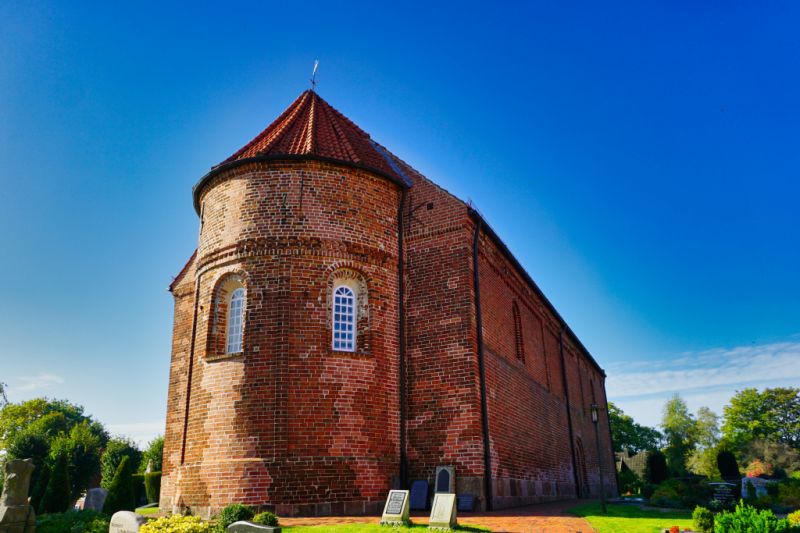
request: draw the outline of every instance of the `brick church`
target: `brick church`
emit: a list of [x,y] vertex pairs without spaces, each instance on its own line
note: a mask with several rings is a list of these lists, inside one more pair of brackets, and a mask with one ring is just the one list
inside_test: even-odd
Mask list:
[[[262,133],[202,177],[193,189],[194,206],[200,218],[199,247],[169,287],[174,297],[174,323],[160,508],[210,515],[231,502],[245,503],[283,515],[378,514],[389,490],[424,478],[432,484],[437,466],[453,466],[457,494],[473,494],[480,509],[497,509],[545,501],[599,495],[601,470],[607,493],[617,492],[606,405],[604,372],[498,236],[479,213],[396,157],[313,91],[305,91]],[[592,422],[591,404],[600,405],[597,425]]]

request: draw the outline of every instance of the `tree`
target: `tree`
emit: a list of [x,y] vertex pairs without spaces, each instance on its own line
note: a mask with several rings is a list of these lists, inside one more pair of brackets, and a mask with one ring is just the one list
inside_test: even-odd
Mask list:
[[7,384],[3,382],[0,382],[0,408],[1,408],[7,404],[8,404],[8,400],[6,392],[7,386]]
[[[0,411],[0,449],[4,450],[8,458],[31,458],[35,466],[31,480],[31,486],[35,487],[47,463],[52,463],[57,454],[53,450],[54,444],[58,442],[58,450],[69,448],[70,471],[75,476],[72,480],[74,496],[86,488],[90,478],[97,473],[97,469],[90,475],[85,473],[99,457],[100,451],[108,440],[108,435],[104,427],[89,416],[85,415],[82,407],[63,400],[50,400],[42,397],[23,402],[6,404]],[[83,440],[83,444],[69,445],[65,441],[71,439]],[[73,434],[73,427],[81,427]],[[94,458],[85,455],[94,454]]]
[[618,407],[609,401],[608,406],[608,412],[611,429],[612,439],[614,451],[619,452],[626,449],[633,453],[638,453],[642,451],[658,449],[663,436],[656,430],[647,426],[643,426],[635,422],[632,417],[626,414]]
[[760,393],[754,387],[737,391],[724,409],[723,438],[731,442],[738,449],[742,449],[750,442],[757,439],[764,439],[783,443],[795,449],[800,449],[800,388],[782,388],[766,389]]
[[695,435],[697,444],[701,449],[713,448],[719,443],[719,416],[709,408],[704,406],[699,408],[696,414],[695,427]]
[[731,479],[739,479],[741,476],[738,465],[734,453],[729,450],[724,449],[719,451],[717,458],[717,466],[722,478],[726,480]]
[[23,402],[6,404],[0,411],[0,448],[8,448],[11,441],[17,434],[27,429],[32,424],[43,417],[52,413],[59,413],[63,416],[64,424],[63,431],[68,431],[71,427],[84,420],[88,421],[94,433],[103,439],[104,445],[108,438],[108,434],[100,423],[96,422],[89,416],[85,415],[83,407],[71,403],[65,400],[52,400],[45,398],[36,398]]
[[696,436],[697,426],[685,402],[679,395],[675,394],[666,403],[663,410],[662,425],[666,441],[666,447],[664,451],[669,467],[675,475],[685,475],[687,471],[686,466],[688,457],[696,446]]
[[152,471],[162,471],[162,462],[164,438],[163,436],[157,436],[148,443],[147,447],[143,453],[141,462],[139,468],[140,473],[144,473],[149,463],[152,463]]
[[742,452],[742,458],[744,463],[749,465],[758,460],[773,466],[774,474],[782,477],[791,472],[796,472],[800,471],[800,450],[795,449],[784,443],[761,439],[750,442]]
[[669,478],[669,473],[665,456],[661,451],[655,450],[647,452],[647,459],[645,471],[645,481],[649,484],[659,484]]
[[106,448],[101,457],[101,486],[109,490],[114,477],[120,464],[125,456],[129,459],[131,471],[137,471],[141,462],[142,454],[134,442],[129,439],[122,437],[116,437],[108,441]]
[[103,507],[103,512],[112,516],[115,512],[123,510],[133,511],[135,507],[135,498],[132,475],[133,471],[129,456],[123,456],[108,487],[108,494]]
[[72,499],[77,499],[88,486],[91,479],[100,472],[100,460],[102,449],[102,440],[92,432],[91,428],[86,420],[72,427],[69,434],[60,434],[53,442],[51,448],[51,455],[55,456],[60,453],[64,453],[69,457],[71,488]]
[[67,453],[61,451],[56,458],[49,476],[48,484],[39,506],[39,514],[65,512],[69,507],[72,501],[71,496],[71,486],[69,476],[69,458]]

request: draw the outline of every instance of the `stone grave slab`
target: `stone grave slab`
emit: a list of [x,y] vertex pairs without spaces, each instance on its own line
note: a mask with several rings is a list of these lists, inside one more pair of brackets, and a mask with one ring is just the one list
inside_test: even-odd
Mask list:
[[35,514],[27,500],[31,473],[35,470],[31,459],[18,459],[9,461],[5,465],[5,481],[0,499],[0,533],[33,533],[35,529]]
[[435,485],[435,493],[455,493],[455,467],[451,466],[440,466],[436,468]]
[[451,493],[436,493],[434,497],[429,524],[429,529],[451,530],[457,525],[456,504],[456,495]]
[[92,488],[88,490],[83,503],[83,509],[92,510],[102,512],[104,503],[108,494],[108,490],[98,487],[96,488]]
[[411,484],[410,497],[410,510],[427,510],[428,504],[428,482],[425,480],[416,480]]
[[281,526],[269,526],[246,521],[237,521],[227,527],[227,533],[281,533]]
[[117,511],[111,518],[109,528],[109,533],[136,533],[140,530],[141,525],[145,523],[145,518],[142,516],[130,511]]
[[409,491],[405,490],[391,490],[388,495],[380,523],[383,525],[394,525],[407,524],[409,521]]

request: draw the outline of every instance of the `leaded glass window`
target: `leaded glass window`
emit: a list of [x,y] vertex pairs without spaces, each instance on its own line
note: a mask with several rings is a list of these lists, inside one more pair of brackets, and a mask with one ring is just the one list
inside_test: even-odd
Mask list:
[[333,302],[333,333],[332,346],[333,350],[340,351],[354,352],[356,344],[356,304],[354,291],[348,286],[343,285],[335,288]]
[[227,332],[226,353],[230,354],[242,352],[243,324],[245,293],[244,288],[240,287],[231,292],[228,309]]

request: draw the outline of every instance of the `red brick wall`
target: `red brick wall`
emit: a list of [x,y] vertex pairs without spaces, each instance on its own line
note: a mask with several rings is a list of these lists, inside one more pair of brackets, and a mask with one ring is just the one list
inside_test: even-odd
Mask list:
[[457,491],[482,496],[483,451],[472,272],[472,250],[469,218],[464,204],[411,169],[405,169],[414,181],[407,200],[406,219],[406,327],[408,370],[408,457],[410,464],[410,479],[427,479],[432,485],[436,466],[451,465],[455,467]]
[[[162,502],[166,508],[182,503],[205,515],[233,501],[276,509],[281,515],[377,511],[399,466],[397,267],[397,211],[400,193],[396,185],[361,171],[315,162],[272,163],[247,164],[222,174],[206,186],[202,194],[202,228],[195,273],[186,273],[184,278],[199,278],[200,295],[184,465],[177,466],[185,413],[186,349],[191,337],[185,314],[193,298],[176,296],[176,329],[165,448],[169,457]],[[215,288],[228,273],[242,276],[247,291],[243,355],[231,357],[209,349]],[[334,352],[331,348],[329,296],[331,279],[345,269],[367,285],[357,353]]]
[[[166,432],[162,508],[186,505],[205,515],[231,502],[243,502],[287,514],[376,513],[399,472],[400,455],[398,269],[397,209],[402,195],[397,185],[362,171],[319,162],[273,162],[251,163],[225,172],[208,183],[202,191],[202,230],[197,256],[174,283],[175,323]],[[480,239],[479,267],[494,504],[501,507],[574,496],[576,491],[567,415],[567,387],[573,423],[573,446],[580,439],[589,491],[597,495],[598,477],[593,424],[588,416],[593,382],[596,403],[605,406],[602,374],[567,330],[562,343],[561,322],[495,242],[484,233]],[[484,506],[484,448],[472,255],[474,223],[465,204],[400,162],[412,182],[404,208],[407,436],[408,478],[433,480],[436,465],[455,465],[458,492],[475,494]],[[368,288],[358,327],[358,350],[352,354],[331,351],[329,296],[333,277],[346,271]],[[216,288],[226,275],[240,275],[247,291],[243,355],[227,357],[211,342]],[[615,491],[607,418],[601,417],[600,435],[607,486]],[[519,361],[512,308],[517,302],[524,359]],[[191,388],[188,383],[192,322],[197,307],[197,319]],[[188,420],[185,443],[183,425]]]
[[[480,295],[491,441],[493,504],[498,508],[575,496],[575,482],[560,357],[560,322],[492,239],[482,233],[479,248]],[[565,347],[567,376],[574,435],[583,441],[589,482],[593,494],[600,493],[593,425],[589,417],[590,380],[594,380],[596,392],[602,380],[602,374],[573,343],[567,342]],[[601,425],[601,445],[609,453],[604,465],[608,490],[615,491],[614,478],[606,423]],[[520,311],[524,360],[517,358],[517,335],[513,313],[514,301]],[[598,403],[605,400],[598,394]]]

